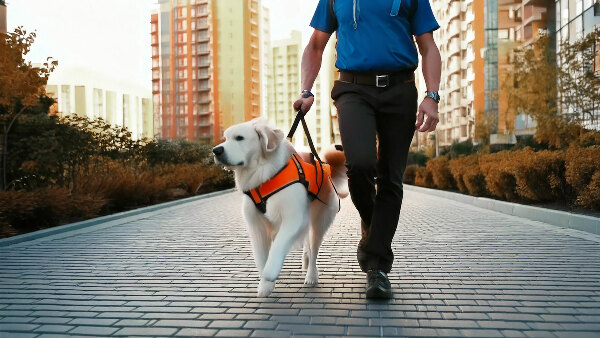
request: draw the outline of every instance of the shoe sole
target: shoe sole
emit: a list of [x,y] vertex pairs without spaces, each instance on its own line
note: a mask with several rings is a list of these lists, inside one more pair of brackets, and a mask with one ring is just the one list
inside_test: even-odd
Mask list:
[[372,287],[372,288],[366,290],[366,298],[369,299],[391,299],[392,297],[392,291],[388,289],[388,290],[384,289],[380,287]]

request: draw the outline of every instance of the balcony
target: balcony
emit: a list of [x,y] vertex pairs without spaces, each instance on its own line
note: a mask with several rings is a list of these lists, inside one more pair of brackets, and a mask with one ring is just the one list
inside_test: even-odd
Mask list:
[[453,2],[448,9],[447,15],[447,19],[450,20],[460,15],[460,4],[457,2]]
[[459,40],[460,39],[453,39],[448,43],[447,50],[447,56],[449,57],[456,54],[460,54],[461,46]]
[[473,22],[474,20],[474,15],[472,10],[468,10],[466,13],[465,17],[465,21],[468,22]]
[[460,72],[460,64],[457,60],[457,58],[454,58],[453,60],[448,63],[447,72],[447,76],[448,76],[454,73]]
[[449,39],[456,35],[460,34],[460,20],[452,20],[448,25],[446,38]]
[[473,71],[471,70],[473,69],[469,69],[467,70],[467,74],[466,78],[467,82],[473,82],[475,79],[475,75]]
[[474,41],[475,37],[475,35],[473,30],[468,30],[466,33],[464,40],[467,42],[469,42]]

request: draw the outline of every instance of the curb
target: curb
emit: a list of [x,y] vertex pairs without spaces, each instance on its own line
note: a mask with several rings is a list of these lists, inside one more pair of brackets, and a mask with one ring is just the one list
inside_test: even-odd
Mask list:
[[509,202],[501,201],[483,197],[472,196],[454,192],[425,188],[407,184],[404,184],[404,189],[423,193],[445,198],[486,209],[495,211],[506,214],[542,222],[556,226],[578,230],[598,235],[600,235],[600,218],[572,213],[564,211],[555,210]]
[[236,188],[227,189],[191,197],[149,206],[104,216],[69,224],[62,225],[19,235],[3,239],[0,239],[0,248],[12,245],[39,239],[60,238],[71,236],[68,233],[96,226],[93,230],[104,228],[148,217],[150,212],[153,215],[163,212],[163,209],[174,207],[204,199],[232,192],[236,190]]

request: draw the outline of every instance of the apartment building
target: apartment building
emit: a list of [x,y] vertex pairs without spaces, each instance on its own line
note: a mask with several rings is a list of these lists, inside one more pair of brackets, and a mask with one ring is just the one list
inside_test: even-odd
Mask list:
[[[474,136],[476,115],[484,111],[484,61],[480,51],[484,46],[484,33],[483,29],[484,9],[483,1],[479,0],[446,0],[432,0],[432,8],[440,26],[438,30],[434,31],[434,37],[440,51],[442,63],[442,80],[439,88],[441,99],[438,109],[440,121],[435,132],[439,146],[448,146],[454,141],[463,141]],[[425,81],[421,77],[417,82],[420,94],[426,90]],[[423,143],[422,135],[415,137],[420,137],[419,144]]]
[[[269,106],[266,116],[273,124],[288,133],[297,113],[293,110],[292,104],[299,96],[301,89],[301,55],[304,49],[301,32],[297,31],[292,31],[288,39],[272,41],[271,78],[273,79],[269,86],[268,102]],[[315,100],[309,112],[304,116],[315,146],[319,152],[333,143],[341,143],[338,126],[336,110],[330,97],[330,93],[337,75],[337,71],[335,67],[335,37],[331,37],[324,51],[320,71],[311,90],[315,95]],[[295,147],[308,151],[309,147],[307,139],[301,126],[296,131],[294,142]]]
[[152,76],[154,111],[156,134],[162,138],[184,138],[219,143],[224,130],[231,125],[251,119],[260,115],[260,59],[259,0],[220,1],[212,0],[158,0],[158,8],[151,14]]
[[53,109],[63,116],[74,114],[92,119],[101,118],[110,124],[125,127],[132,133],[132,138],[137,139],[144,137],[150,138],[154,137],[153,118],[153,110],[150,89],[102,74],[89,69],[70,67],[59,65],[50,76],[46,88],[47,95],[54,98],[57,102]]
[[[341,144],[341,140],[339,132],[339,127],[337,119],[337,111],[331,99],[331,91],[335,81],[338,77],[338,73],[335,66],[336,56],[335,43],[336,45],[336,38],[334,34],[328,42],[323,53],[321,67],[318,75],[313,86],[312,91],[315,95],[315,100],[310,111],[306,114],[305,119],[316,149],[318,153],[327,148],[332,144]],[[297,139],[303,141],[297,146],[309,150],[308,140],[305,135],[302,139]],[[298,98],[298,92],[294,97]]]
[[292,105],[299,95],[301,85],[300,80],[300,65],[302,49],[302,35],[300,31],[293,30],[288,39],[284,39],[272,41],[270,68],[270,77],[272,80],[269,84],[269,91],[267,97],[269,107],[266,116],[272,124],[285,131],[288,131],[295,117]]
[[[596,28],[600,26],[600,2],[591,0],[556,0],[551,5],[555,13],[554,28],[556,40],[556,51],[560,54],[560,45],[561,41],[573,42],[591,32]],[[590,129],[600,130],[600,111],[596,108],[593,113],[593,119],[589,114],[584,115],[583,126]],[[593,66],[598,74],[600,67],[600,48],[596,45],[597,51]]]
[[261,76],[261,99],[260,103],[261,111],[261,116],[267,117],[269,106],[268,101],[269,85],[272,81],[272,74],[270,70],[272,57],[272,53],[270,31],[270,12],[268,8],[261,6],[260,17],[261,26],[260,29],[261,34],[260,38],[261,44],[260,52],[261,58],[261,66],[260,70]]
[[6,34],[7,32],[7,10],[6,5],[4,0],[0,0],[0,34]]

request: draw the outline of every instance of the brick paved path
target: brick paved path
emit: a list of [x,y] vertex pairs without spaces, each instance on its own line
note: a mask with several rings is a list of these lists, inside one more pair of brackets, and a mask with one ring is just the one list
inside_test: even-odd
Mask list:
[[257,276],[240,210],[241,194],[234,192],[167,209],[163,213],[128,223],[60,239],[18,244],[0,249],[0,337],[65,335],[228,336],[286,336],[321,335],[408,336],[600,336],[600,236],[529,221],[416,192],[406,192],[400,225],[394,242],[395,266],[390,276],[395,292],[395,298],[387,303],[364,300],[364,278],[355,260],[355,246],[359,237],[358,215],[348,198],[343,201],[342,209],[326,238],[319,257],[320,283],[316,288],[303,288],[300,251],[289,254],[272,299],[256,299]]

